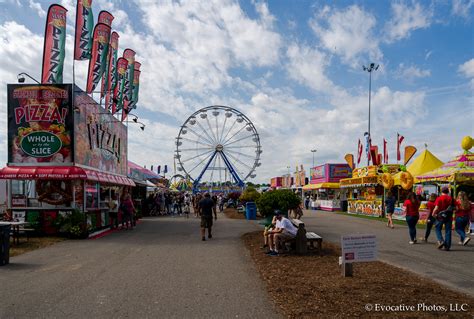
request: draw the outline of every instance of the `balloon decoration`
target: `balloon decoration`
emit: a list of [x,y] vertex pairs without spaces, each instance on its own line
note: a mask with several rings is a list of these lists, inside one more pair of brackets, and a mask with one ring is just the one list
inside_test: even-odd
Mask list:
[[474,143],[474,139],[473,138],[469,136],[465,136],[462,140],[461,145],[462,147],[466,152],[473,147]]
[[381,176],[381,178],[382,184],[384,188],[389,190],[390,189],[394,186],[394,180],[391,174],[389,173],[383,173]]
[[413,176],[408,172],[402,172],[400,178],[400,184],[402,188],[406,190],[410,190],[413,186],[414,180]]

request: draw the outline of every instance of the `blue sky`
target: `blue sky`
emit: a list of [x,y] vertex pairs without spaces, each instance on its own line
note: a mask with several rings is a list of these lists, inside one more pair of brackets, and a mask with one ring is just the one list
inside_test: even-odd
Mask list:
[[[444,162],[460,152],[460,141],[464,135],[474,135],[474,40],[473,23],[474,1],[303,1],[198,1],[166,2],[145,0],[125,1],[92,0],[96,19],[100,10],[107,10],[115,16],[113,27],[120,35],[119,50],[129,47],[135,50],[142,67],[139,109],[135,112],[148,127],[144,132],[132,125],[129,130],[129,159],[143,165],[173,165],[174,140],[187,117],[200,108],[215,104],[233,106],[248,116],[259,132],[263,149],[262,157],[254,181],[267,182],[270,177],[287,173],[287,167],[302,164],[308,169],[312,161],[311,149],[317,149],[316,163],[343,162],[345,153],[355,153],[357,141],[367,129],[368,113],[368,73],[362,70],[362,65],[371,62],[380,64],[380,69],[373,73],[371,130],[374,143],[381,147],[383,138],[388,139],[390,163],[395,161],[395,142],[397,131],[405,136],[405,145],[414,145],[421,151],[426,143],[431,151]],[[15,83],[17,74],[25,71],[39,79],[42,54],[45,14],[52,1],[14,0],[0,0],[0,57],[0,80],[4,89],[0,91],[0,163],[6,163],[6,83]],[[75,0],[59,1],[68,9],[68,31],[65,82],[72,81],[72,52],[75,15]],[[76,83],[84,88],[87,62],[77,62]]]

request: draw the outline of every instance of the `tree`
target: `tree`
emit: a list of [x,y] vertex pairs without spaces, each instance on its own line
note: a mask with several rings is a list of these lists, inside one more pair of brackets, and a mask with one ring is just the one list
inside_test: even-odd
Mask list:
[[249,202],[253,202],[257,201],[260,197],[261,195],[255,188],[251,187],[247,187],[244,191],[240,197],[240,200],[244,203]]
[[274,190],[263,193],[257,201],[257,206],[261,215],[265,217],[273,215],[273,212],[277,209],[285,213],[290,209],[294,209],[298,207],[301,203],[301,198],[296,194],[290,190]]

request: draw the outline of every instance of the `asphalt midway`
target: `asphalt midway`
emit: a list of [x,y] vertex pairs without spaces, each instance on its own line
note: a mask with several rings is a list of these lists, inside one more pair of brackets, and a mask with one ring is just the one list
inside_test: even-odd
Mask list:
[[[315,232],[323,237],[323,241],[341,243],[341,235],[352,234],[375,234],[377,238],[379,260],[416,273],[420,275],[431,279],[458,291],[474,296],[474,278],[473,274],[474,264],[474,238],[465,246],[458,245],[459,237],[455,231],[452,232],[452,243],[450,251],[438,250],[436,246],[436,234],[433,226],[428,243],[421,243],[419,239],[417,244],[409,245],[408,227],[396,224],[394,229],[387,228],[385,223],[379,221],[321,211],[311,211],[305,210],[302,219],[305,223],[306,230]],[[424,237],[425,229],[417,229],[417,239]]]
[[213,238],[202,243],[199,232],[199,219],[178,217],[158,217],[146,218],[132,231],[121,230],[95,240],[71,240],[11,258],[10,265],[0,267],[0,318],[276,318],[280,317],[274,305],[269,299],[264,286],[255,269],[252,261],[240,238],[240,234],[260,229],[255,221],[231,220],[219,215],[213,231]]

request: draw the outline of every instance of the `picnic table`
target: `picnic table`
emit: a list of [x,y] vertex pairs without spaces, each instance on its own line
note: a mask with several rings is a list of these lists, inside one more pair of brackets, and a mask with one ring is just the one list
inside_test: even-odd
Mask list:
[[0,221],[0,225],[10,225],[11,227],[12,232],[13,244],[15,244],[15,239],[16,241],[16,245],[19,245],[20,225],[21,226],[25,227],[23,226],[29,225],[29,223],[24,221]]

